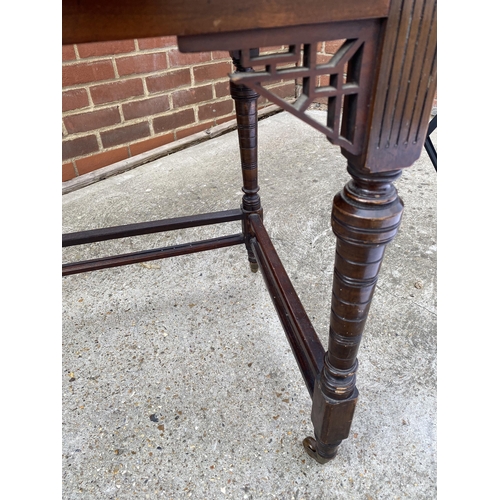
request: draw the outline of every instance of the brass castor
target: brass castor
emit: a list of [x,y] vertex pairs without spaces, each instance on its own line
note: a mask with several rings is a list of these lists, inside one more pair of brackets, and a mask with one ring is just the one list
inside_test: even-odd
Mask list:
[[338,449],[338,445],[333,448],[334,449],[330,448],[330,457],[325,457],[319,454],[318,449],[317,442],[314,438],[310,437],[306,437],[303,441],[303,445],[308,455],[322,465],[327,463],[333,459],[337,455]]

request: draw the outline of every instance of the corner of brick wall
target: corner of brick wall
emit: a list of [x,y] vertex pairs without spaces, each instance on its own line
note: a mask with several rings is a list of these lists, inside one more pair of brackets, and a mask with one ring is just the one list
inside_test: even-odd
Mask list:
[[[62,143],[62,181],[67,181],[76,177],[223,123],[235,117],[233,100],[229,96],[228,74],[232,71],[232,62],[227,52],[216,52],[185,54],[179,52],[175,37],[156,38],[70,45],[63,46],[62,83],[63,138]],[[293,97],[295,93],[295,82],[278,82],[271,86],[274,93],[283,97]],[[269,104],[265,99],[260,98],[259,107]]]

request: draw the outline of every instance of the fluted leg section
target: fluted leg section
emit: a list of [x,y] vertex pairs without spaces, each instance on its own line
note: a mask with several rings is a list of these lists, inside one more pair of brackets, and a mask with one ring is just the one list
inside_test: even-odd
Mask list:
[[357,354],[386,246],[396,235],[404,207],[392,182],[400,176],[400,171],[377,174],[366,174],[349,165],[348,170],[353,179],[334,198],[332,214],[332,228],[337,238],[328,349],[323,368],[316,380],[313,397],[312,416],[315,438],[309,437],[304,440],[306,451],[320,463],[325,463],[335,457],[340,442],[348,437],[358,395],[356,387]]
[[[258,272],[258,264],[250,244],[251,230],[248,220],[248,216],[253,213],[258,213],[261,218],[263,214],[260,201],[258,181],[257,118],[257,101],[259,94],[245,85],[235,83],[231,81],[230,86],[231,97],[235,100],[236,116],[238,127],[238,133],[243,182],[242,210],[246,216],[243,222],[243,230],[246,240],[246,245],[251,271]],[[242,72],[252,72],[252,68],[245,68],[241,66],[238,56],[238,52],[232,54],[237,71]]]

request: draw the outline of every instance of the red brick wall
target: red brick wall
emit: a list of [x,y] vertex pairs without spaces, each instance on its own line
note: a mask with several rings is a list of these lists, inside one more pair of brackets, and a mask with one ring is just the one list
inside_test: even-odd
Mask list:
[[[232,72],[232,64],[227,52],[183,54],[178,51],[175,37],[157,38],[71,45],[62,47],[62,109],[63,113],[62,166],[62,180],[65,181],[222,123],[234,118],[234,106],[229,94],[228,73]],[[270,85],[275,93],[283,97],[292,97],[296,94],[294,81]],[[259,106],[266,105],[265,99],[260,98]]]
[[[175,37],[155,38],[63,46],[62,83],[63,134],[62,147],[63,154],[62,180],[67,181],[76,177],[223,123],[234,118],[234,106],[229,94],[228,74],[233,70],[231,60],[226,52],[183,54],[178,51]],[[282,98],[294,97],[302,82],[300,80],[274,83],[267,87]],[[341,45],[343,40],[318,42],[318,63],[327,62]],[[318,78],[318,85],[328,85],[328,76]],[[271,47],[266,51],[288,50],[284,47]],[[269,104],[261,97],[258,104],[262,107]],[[318,104],[326,105],[327,98],[317,99]]]

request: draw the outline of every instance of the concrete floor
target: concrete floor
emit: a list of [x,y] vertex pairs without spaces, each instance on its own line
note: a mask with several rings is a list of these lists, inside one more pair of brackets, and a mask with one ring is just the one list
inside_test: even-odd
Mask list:
[[[313,432],[310,420],[311,402],[260,274],[250,273],[243,246],[66,277],[63,285],[63,499],[364,499],[429,499],[437,497],[436,458],[436,174],[426,153],[396,182],[406,207],[398,237],[388,247],[360,350],[358,379],[359,399],[349,439],[344,441],[336,459],[321,467],[303,451],[302,440]],[[288,114],[281,113],[261,121],[259,131],[261,195],[267,228],[310,318],[326,347],[335,242],[329,223],[332,199],[348,180],[345,158],[320,133]],[[239,207],[241,179],[236,132],[232,132],[63,196],[63,232],[235,208]],[[220,225],[69,248],[62,253],[64,262],[213,237],[239,232],[239,223]],[[318,118],[324,118],[324,111],[313,111]]]

